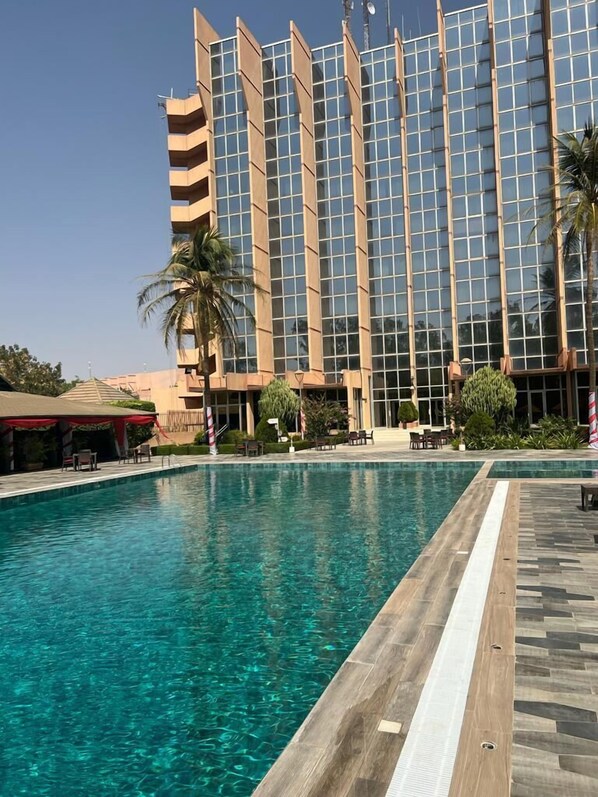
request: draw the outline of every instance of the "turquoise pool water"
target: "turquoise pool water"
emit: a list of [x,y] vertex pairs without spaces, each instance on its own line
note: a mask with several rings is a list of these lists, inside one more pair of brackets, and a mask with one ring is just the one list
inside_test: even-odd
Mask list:
[[124,485],[0,512],[0,795],[177,797],[182,794],[197,797],[249,795],[300,724],[380,607],[480,467],[476,463],[438,466],[422,464],[391,467],[288,468],[260,466],[221,467]]
[[492,465],[488,474],[488,478],[502,479],[507,478],[566,478],[593,479],[598,477],[598,459],[596,460],[561,460],[533,461],[514,461],[496,462]]

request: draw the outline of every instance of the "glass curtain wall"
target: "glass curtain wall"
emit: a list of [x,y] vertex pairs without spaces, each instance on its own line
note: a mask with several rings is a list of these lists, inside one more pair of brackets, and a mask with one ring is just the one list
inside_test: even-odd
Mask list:
[[423,423],[443,423],[442,401],[448,393],[447,368],[452,356],[451,306],[447,204],[447,192],[442,103],[443,93],[439,59],[438,36],[434,35],[404,42],[405,64],[408,173],[412,255],[415,346],[417,393],[420,407],[420,417]]
[[[586,122],[592,117],[598,124],[598,4],[584,0],[551,0],[551,27],[553,43],[557,124],[557,133],[570,132],[580,135]],[[571,257],[565,264],[565,296],[568,348],[577,348],[579,364],[586,363],[587,349],[585,337],[585,274],[580,255]],[[598,307],[595,303],[594,312],[598,312]]]
[[345,86],[343,49],[341,43],[313,50],[313,77],[315,140],[321,291],[324,372],[327,382],[341,382],[343,369],[355,370],[360,368],[357,303],[353,176],[350,109]]
[[285,371],[309,370],[309,362],[303,219],[300,134],[300,124],[291,67],[290,41],[263,47],[265,136],[273,327],[274,367],[276,375],[284,377]]
[[548,192],[551,179],[546,167],[551,166],[545,54],[542,26],[542,0],[495,0],[495,38],[497,73],[501,175],[510,351],[514,370],[555,367],[557,353],[554,256],[552,247],[544,247],[533,230],[541,214],[537,200]]
[[[251,273],[252,251],[251,214],[247,122],[247,116],[240,78],[238,74],[236,38],[230,38],[210,45],[213,104],[215,169],[217,204],[216,208],[219,230],[238,252],[238,267]],[[256,372],[258,368],[256,338],[250,319],[245,315],[238,314],[237,319],[239,337],[237,351],[225,342],[223,346],[223,363],[225,372]],[[255,314],[255,298],[253,292],[247,293],[239,292],[251,313]]]
[[362,59],[363,130],[364,134],[371,328],[372,332],[372,377],[375,426],[397,426],[399,400],[411,399],[407,303],[407,284],[402,166],[396,55],[394,45],[364,53]]
[[460,359],[470,358],[474,369],[489,364],[497,368],[503,351],[502,338],[500,272],[498,249],[498,226],[495,169],[489,33],[487,7],[479,7],[445,16],[447,61],[447,75],[455,268],[456,282],[458,336]]

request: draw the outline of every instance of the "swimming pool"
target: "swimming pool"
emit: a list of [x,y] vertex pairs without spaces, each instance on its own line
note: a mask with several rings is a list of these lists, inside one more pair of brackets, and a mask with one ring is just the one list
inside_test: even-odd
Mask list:
[[488,473],[488,478],[497,479],[559,478],[593,479],[598,477],[598,459],[595,460],[573,460],[519,461],[500,461],[493,463]]
[[224,466],[113,487],[0,512],[0,698],[3,718],[0,727],[0,793],[8,795],[163,795],[167,797],[182,795],[248,795],[277,757],[393,589],[477,471],[479,463],[419,464],[375,467]]

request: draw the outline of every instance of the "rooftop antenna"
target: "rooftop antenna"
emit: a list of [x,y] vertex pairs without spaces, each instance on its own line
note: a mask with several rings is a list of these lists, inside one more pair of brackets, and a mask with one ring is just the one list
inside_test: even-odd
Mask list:
[[171,88],[170,96],[164,95],[158,95],[158,107],[164,109],[164,115],[161,116],[161,118],[166,118],[166,101],[174,98],[174,90],[175,89]]
[[344,21],[350,31],[350,26],[351,14],[353,10],[354,6],[354,0],[343,0],[343,11]]
[[91,361],[88,361],[88,378],[91,379],[92,377],[92,366]]
[[362,0],[363,23],[364,37],[364,49],[367,50],[370,48],[370,17],[376,14],[376,9],[373,2],[366,0]]
[[385,0],[386,16],[387,38],[387,43],[388,45],[392,44],[391,16],[390,9],[390,0]]

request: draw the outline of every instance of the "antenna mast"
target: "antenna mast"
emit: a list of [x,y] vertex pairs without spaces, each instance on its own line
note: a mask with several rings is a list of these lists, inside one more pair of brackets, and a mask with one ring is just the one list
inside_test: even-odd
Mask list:
[[388,45],[392,44],[392,36],[391,21],[390,4],[390,0],[385,0],[386,12],[387,39],[387,43]]
[[374,3],[369,0],[362,0],[363,29],[364,33],[364,49],[367,50],[370,48],[370,16],[373,16],[377,12]]
[[343,0],[343,13],[344,21],[348,29],[350,29],[351,12],[352,12],[354,5],[353,0]]

